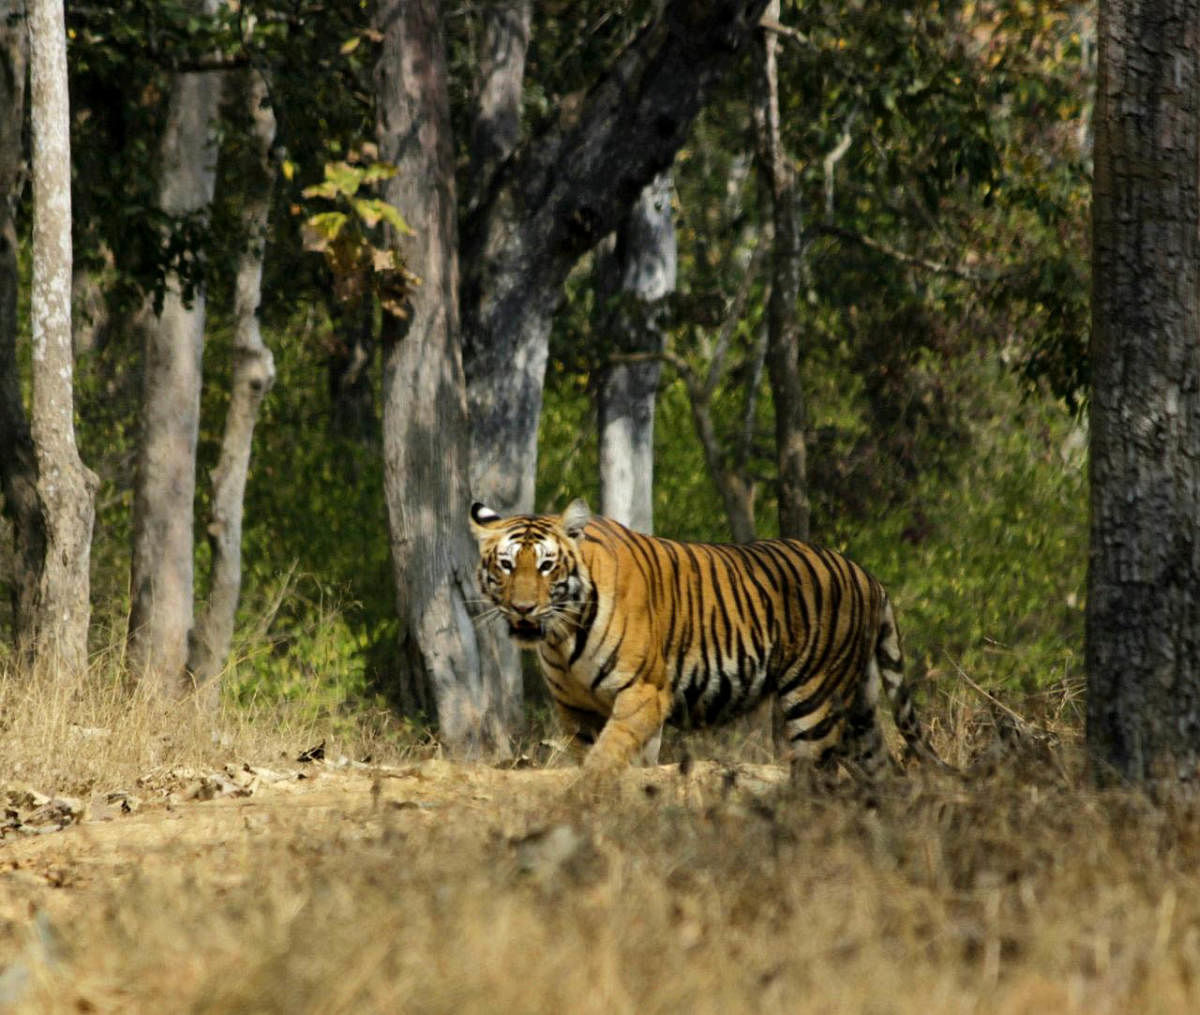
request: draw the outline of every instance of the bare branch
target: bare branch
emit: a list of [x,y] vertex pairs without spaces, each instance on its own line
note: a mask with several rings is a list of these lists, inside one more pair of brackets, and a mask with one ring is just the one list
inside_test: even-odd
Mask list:
[[994,282],[1010,276],[1017,272],[1001,272],[979,269],[960,264],[956,265],[933,260],[905,252],[884,242],[854,230],[828,224],[810,227],[809,234],[830,236],[858,244],[904,264],[938,274],[973,282]]
[[[746,383],[746,395],[741,432],[737,448],[737,457],[740,462],[749,462],[752,443],[758,391],[760,385],[768,347],[769,329],[765,325],[760,327],[754,350],[751,371]],[[764,303],[768,302],[769,298],[765,298]]]
[[704,388],[706,400],[710,400],[724,370],[724,360],[735,329],[739,321],[743,318],[752,284],[757,275],[767,248],[767,234],[764,230],[760,234],[748,264],[717,338]]
[[816,48],[807,35],[794,28],[784,25],[776,19],[764,15],[759,24],[762,29],[778,34],[804,46]]

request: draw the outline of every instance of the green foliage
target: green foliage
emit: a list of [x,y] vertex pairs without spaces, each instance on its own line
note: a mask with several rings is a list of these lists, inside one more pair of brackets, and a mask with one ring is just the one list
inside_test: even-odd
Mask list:
[[1083,436],[1051,400],[1021,396],[1002,365],[992,362],[971,369],[976,400],[969,425],[969,452],[951,478],[933,470],[918,477],[906,502],[859,520],[831,520],[818,537],[848,552],[884,580],[896,600],[911,670],[953,686],[958,666],[981,683],[1031,690],[1081,675],[1087,543],[1087,490]]
[[383,311],[402,318],[407,316],[407,303],[412,287],[421,282],[405,266],[399,254],[378,228],[384,222],[395,234],[410,235],[412,231],[398,209],[384,200],[362,194],[361,190],[393,177],[397,171],[394,165],[376,161],[359,167],[343,160],[325,164],[323,182],[304,188],[304,198],[332,203],[335,210],[312,213],[304,221],[304,249],[322,254],[333,278],[333,294],[340,303],[355,304],[365,300],[376,300]]
[[[243,544],[243,592],[238,615],[242,658],[237,661],[233,685],[240,700],[262,694],[339,702],[370,699],[369,687],[384,682],[378,646],[395,642],[394,604],[382,476],[382,459],[377,446],[338,436],[331,422],[331,407],[323,382],[327,322],[298,314],[290,329],[266,332],[265,339],[274,350],[277,379],[261,410],[245,500]],[[216,461],[228,390],[227,375],[232,366],[229,332],[218,326],[207,351],[208,373],[199,453],[202,468]],[[210,491],[205,483],[198,488],[197,522],[202,527]]]
[[[176,272],[189,300],[201,282],[219,290],[230,283],[227,268],[247,239],[237,229],[238,188],[220,187],[212,211],[180,217],[165,216],[157,207],[157,167],[161,130],[173,71],[257,70],[266,76],[278,127],[275,155],[292,169],[276,192],[264,313],[287,318],[298,295],[319,300],[330,291],[327,280],[299,242],[299,223],[286,213],[291,204],[302,204],[301,190],[320,175],[326,162],[344,157],[374,131],[374,114],[369,77],[379,36],[369,29],[369,5],[363,0],[303,0],[283,6],[264,0],[219,5],[213,17],[199,17],[195,4],[180,0],[147,4],[137,0],[112,0],[106,3],[69,6],[76,258],[79,265],[112,272],[107,294],[110,308],[119,315],[140,306],[147,293],[160,300],[167,272]],[[225,160],[242,141],[236,115],[219,125]]]

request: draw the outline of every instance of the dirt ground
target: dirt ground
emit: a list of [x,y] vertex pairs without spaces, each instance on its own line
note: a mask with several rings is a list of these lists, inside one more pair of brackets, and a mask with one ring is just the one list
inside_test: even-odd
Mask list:
[[[207,1010],[204,995],[164,999],[149,985],[114,987],[93,957],[109,948],[124,951],[131,943],[151,951],[163,946],[162,935],[146,912],[146,895],[179,897],[178,872],[190,871],[184,890],[194,902],[254,893],[264,854],[271,866],[292,864],[301,872],[324,847],[335,843],[342,863],[381,843],[410,843],[434,863],[435,874],[454,881],[459,875],[458,863],[472,864],[472,847],[482,841],[499,845],[517,878],[539,882],[555,876],[587,850],[577,824],[581,772],[575,768],[501,768],[431,760],[399,765],[366,765],[341,759],[271,768],[231,763],[220,769],[165,769],[87,798],[49,797],[21,784],[0,785],[6,813],[0,840],[0,1010],[157,1010]],[[703,796],[718,787],[725,797],[736,781],[739,793],[762,793],[786,779],[779,766],[743,765],[732,768],[700,763],[681,776],[678,764],[633,772],[582,792],[603,794],[609,803],[671,796],[675,802],[703,806]],[[260,995],[249,999],[254,1010],[268,1010],[278,999]],[[452,828],[450,853],[439,858],[437,842]],[[112,940],[113,924],[123,924],[129,941]],[[339,868],[319,874],[349,881],[353,877]]]
[[1200,806],[1161,805],[1130,795],[1099,795],[1056,759],[1039,755],[1025,768],[1012,760],[970,781],[910,772],[866,793],[846,781],[821,793],[795,784],[778,765],[706,761],[634,770],[597,783],[573,768],[497,768],[432,760],[382,766],[330,761],[201,769],[165,768],[78,799],[46,798],[22,785],[0,786],[0,1012],[729,1012],[1187,1012],[1200,1010]]

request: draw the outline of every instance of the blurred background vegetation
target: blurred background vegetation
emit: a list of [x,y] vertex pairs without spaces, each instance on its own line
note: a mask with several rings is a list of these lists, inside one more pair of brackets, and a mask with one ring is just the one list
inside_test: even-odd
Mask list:
[[[960,670],[985,687],[1028,691],[1080,679],[1086,545],[1086,439],[1079,412],[1087,391],[1087,235],[1094,16],[1092,5],[1022,0],[881,5],[844,0],[784,7],[780,76],[784,142],[800,177],[805,250],[801,313],[814,541],[841,549],[876,573],[894,593],[914,675],[954,683]],[[262,19],[251,50],[274,71],[283,173],[277,188],[261,318],[279,373],[258,425],[245,513],[244,582],[228,695],[232,701],[301,699],[331,712],[384,707],[394,683],[395,611],[382,484],[378,356],[351,393],[338,386],[351,331],[332,305],[321,259],[302,250],[298,226],[311,210],[300,192],[373,133],[369,89],[358,89],[374,60],[365,4],[339,1],[317,8],[299,2],[288,20]],[[152,269],[137,255],[152,191],[152,156],[165,62],[142,48],[152,19],[140,4],[69,8],[77,151],[91,153],[78,168],[78,257],[107,292],[101,324],[81,313],[78,425],[83,460],[101,476],[92,571],[97,650],[119,643],[128,611],[129,531],[141,353],[120,321],[124,288],[153,286]],[[749,417],[749,456],[732,464],[756,481],[759,536],[774,534],[772,411],[768,386],[753,364],[766,294],[752,267],[765,216],[752,156],[753,67],[748,57],[702,114],[674,167],[680,286],[672,307],[668,348],[699,371],[743,283],[749,289],[711,409],[730,450]],[[606,349],[588,260],[572,275],[552,340],[541,432],[537,509],[558,510],[576,495],[598,502],[594,377]],[[527,69],[523,130],[532,133],[632,37],[652,5],[537,3]],[[727,540],[729,526],[695,434],[686,386],[669,364],[663,374],[655,426],[655,531],[675,538]],[[215,462],[229,389],[232,256],[226,226],[235,218],[238,187],[220,187],[211,225],[194,243],[203,251],[209,306],[197,518],[206,519],[207,471]],[[447,7],[454,115],[463,118],[480,34],[471,3]],[[130,223],[115,259],[103,241],[115,215]],[[206,541],[197,533],[198,575],[205,573]],[[177,45],[209,46],[192,27]]]

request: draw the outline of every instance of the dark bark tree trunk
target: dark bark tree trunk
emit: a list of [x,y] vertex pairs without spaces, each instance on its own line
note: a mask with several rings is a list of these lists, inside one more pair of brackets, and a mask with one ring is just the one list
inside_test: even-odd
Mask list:
[[677,251],[671,202],[672,174],[667,170],[645,188],[617,232],[613,248],[598,261],[596,285],[606,349],[620,353],[646,353],[650,356],[639,361],[611,360],[599,369],[597,384],[599,435],[600,512],[638,531],[653,531],[653,423],[662,361],[657,357],[665,348],[664,318],[667,312],[667,298],[675,289]]
[[[148,305],[142,313],[145,344],[141,433],[135,487],[128,660],[132,676],[166,697],[178,697],[192,689],[186,670],[189,637],[194,621],[194,499],[205,306],[204,286],[197,286],[190,303],[185,301],[179,276],[168,274],[160,312]],[[175,75],[161,151],[159,207],[171,217],[205,211],[211,203],[215,185],[217,154],[215,130],[223,76],[215,72],[186,72]],[[215,12],[215,0],[203,0],[204,14]]]
[[1112,775],[1157,786],[1200,785],[1200,63],[1200,7],[1163,0],[1108,0],[1100,5],[1099,80],[1095,121],[1091,447],[1092,521],[1086,635],[1088,682],[1087,742],[1101,778]]
[[485,199],[467,220],[463,238],[462,327],[472,431],[471,477],[474,494],[500,513],[532,509],[536,468],[536,442],[551,319],[560,299],[563,280],[580,256],[613,230],[652,178],[669,167],[706,95],[754,30],[767,0],[723,0],[710,4],[669,0],[663,11],[616,60],[575,110],[566,109],[557,124],[518,148],[499,171]]
[[212,475],[213,489],[211,515],[207,530],[212,556],[208,593],[190,641],[187,668],[212,709],[216,707],[219,689],[216,678],[226,665],[230,650],[241,585],[241,546],[243,507],[255,425],[261,403],[276,379],[273,355],[262,339],[258,316],[267,229],[275,171],[271,156],[276,127],[274,114],[268,103],[267,81],[259,71],[248,71],[234,80],[251,126],[251,149],[238,173],[245,189],[241,212],[246,245],[239,256],[235,282],[233,360],[231,390],[220,454]]
[[480,54],[472,121],[467,207],[473,209],[478,206],[501,164],[510,156],[519,141],[521,104],[524,70],[531,24],[531,0],[501,0],[483,7],[484,31]]
[[[483,7],[482,16],[484,22],[471,122],[470,157],[465,204],[470,211],[477,209],[495,180],[498,169],[512,154],[520,139],[521,111],[524,72],[531,27],[531,0],[501,0]],[[487,677],[494,682],[505,726],[512,736],[524,725],[524,695],[521,653],[519,647],[503,632],[498,619],[491,621],[485,636],[492,648],[495,672]]]
[[35,597],[44,555],[45,537],[37,495],[36,461],[22,394],[16,352],[19,273],[18,268],[18,238],[12,214],[25,185],[23,133],[28,41],[23,0],[0,0],[0,484],[5,514],[11,526],[13,542],[13,609],[14,641],[31,650]]
[[31,0],[28,5],[34,214],[32,248],[32,299],[31,303],[33,379],[31,429],[37,468],[37,490],[45,542],[34,605],[31,643],[37,661],[63,678],[78,678],[86,670],[88,629],[90,620],[89,569],[97,477],[81,462],[75,441],[71,320],[71,286],[72,264],[70,126],[63,0]]
[[408,316],[403,321],[385,314],[383,391],[385,482],[402,649],[411,669],[409,700],[434,705],[442,739],[454,753],[469,756],[508,748],[506,721],[509,710],[499,678],[494,627],[474,625],[476,548],[468,530],[468,422],[458,332],[458,283],[454,171],[442,29],[436,0],[378,0],[377,24],[384,37],[377,73],[380,154],[400,170],[386,185],[385,198],[403,212],[414,232],[396,240],[407,267],[423,280],[411,296]]
[[[780,535],[786,538],[808,539],[810,514],[807,477],[806,404],[800,369],[800,340],[797,309],[800,289],[801,248],[796,203],[795,172],[782,146],[777,61],[777,34],[764,28],[758,150],[760,170],[770,196],[772,244],[770,297],[767,308],[767,368],[775,415],[778,514]],[[765,18],[772,23],[778,23],[780,0],[771,0]]]

